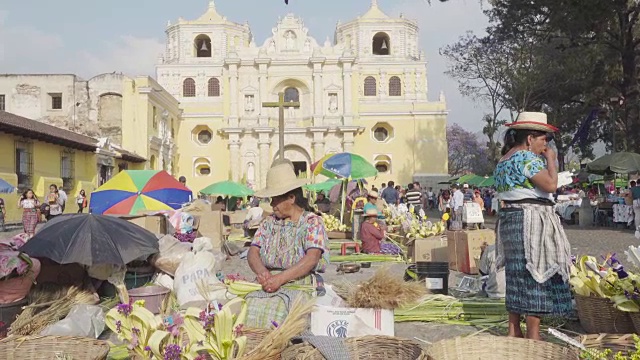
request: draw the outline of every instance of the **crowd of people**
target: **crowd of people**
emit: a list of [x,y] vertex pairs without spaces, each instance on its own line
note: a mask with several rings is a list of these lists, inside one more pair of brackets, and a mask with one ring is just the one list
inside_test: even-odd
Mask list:
[[[17,205],[23,211],[22,222],[24,232],[30,237],[34,235],[37,224],[44,221],[48,221],[64,213],[68,201],[68,197],[65,191],[54,184],[49,185],[49,193],[45,195],[42,202],[32,189],[28,189],[21,193]],[[77,213],[83,213],[87,206],[87,197],[85,191],[81,189],[76,198],[76,203],[78,207]],[[6,231],[5,221],[7,212],[4,199],[0,197],[0,231]]]

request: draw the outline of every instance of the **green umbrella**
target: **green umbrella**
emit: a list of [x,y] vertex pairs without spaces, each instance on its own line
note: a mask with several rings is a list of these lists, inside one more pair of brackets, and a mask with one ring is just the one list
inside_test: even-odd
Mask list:
[[479,186],[479,184],[483,182],[485,179],[484,177],[476,175],[472,176],[474,177],[471,177],[465,181],[468,184],[472,186]]
[[473,179],[473,178],[478,176],[474,174],[467,174],[456,178],[451,178],[449,181],[452,183],[456,183],[460,184],[469,183],[469,180]]
[[341,180],[333,179],[329,179],[325,181],[320,183],[315,184],[311,184],[303,186],[303,188],[312,192],[321,192],[328,193],[335,185],[339,185],[343,182]]
[[490,187],[495,185],[495,178],[492,176],[484,178],[483,179],[479,184],[476,184],[476,186],[481,187]]
[[249,196],[254,194],[254,191],[243,185],[232,181],[224,181],[212,184],[205,188],[200,191],[202,194],[209,195],[222,195],[240,197],[244,197]]
[[362,179],[377,176],[378,172],[375,167],[361,156],[356,154],[348,153],[340,153],[336,154],[329,154],[310,166],[315,176],[320,174],[332,179]]
[[599,158],[586,165],[586,171],[593,174],[605,175],[606,174],[631,174],[640,172],[640,154],[627,152],[616,152],[618,153],[609,154]]

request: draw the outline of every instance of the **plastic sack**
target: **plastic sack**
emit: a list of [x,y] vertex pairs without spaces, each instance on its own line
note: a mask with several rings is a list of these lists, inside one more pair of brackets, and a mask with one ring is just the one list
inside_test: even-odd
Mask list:
[[206,300],[201,294],[199,288],[205,288],[208,292],[205,297],[209,300],[225,300],[226,288],[216,277],[216,257],[212,252],[206,251],[196,253],[190,252],[184,256],[175,274],[173,287],[179,304],[181,308],[186,308],[192,306],[197,306],[206,304]]
[[151,262],[152,265],[163,272],[173,276],[177,270],[184,256],[191,252],[191,244],[187,243],[182,243],[170,235],[166,235],[159,239],[159,252],[152,257]]
[[174,287],[174,278],[171,276],[167,274],[161,273],[157,273],[155,277],[154,278],[153,283],[160,286],[171,289]]
[[211,239],[206,237],[201,237],[194,240],[193,245],[193,252],[197,254],[204,251],[209,252],[213,254],[215,259],[215,263],[214,272],[216,273],[222,270],[222,266],[227,257],[224,253],[218,250],[214,249]]
[[62,336],[85,337],[89,337],[97,339],[104,330],[105,324],[105,315],[101,307],[96,305],[86,305],[82,304],[73,306],[68,315],[63,319],[45,328],[40,334],[44,336]]

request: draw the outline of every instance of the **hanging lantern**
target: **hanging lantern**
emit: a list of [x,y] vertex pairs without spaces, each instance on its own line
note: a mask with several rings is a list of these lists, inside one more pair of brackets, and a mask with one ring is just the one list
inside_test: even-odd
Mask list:
[[204,39],[202,42],[202,45],[200,49],[202,51],[208,51],[208,46],[207,48],[206,42]]
[[382,50],[387,50],[388,48],[386,41],[387,40],[383,40],[381,47]]

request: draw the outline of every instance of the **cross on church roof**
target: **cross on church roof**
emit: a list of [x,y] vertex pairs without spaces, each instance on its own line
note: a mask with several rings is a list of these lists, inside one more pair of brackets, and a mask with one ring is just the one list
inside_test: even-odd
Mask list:
[[279,99],[278,102],[266,102],[262,103],[262,107],[273,108],[279,108],[279,161],[284,161],[284,126],[285,128],[284,119],[284,108],[300,108],[300,102],[292,102],[294,101],[285,102],[284,92],[280,92],[278,95]]

